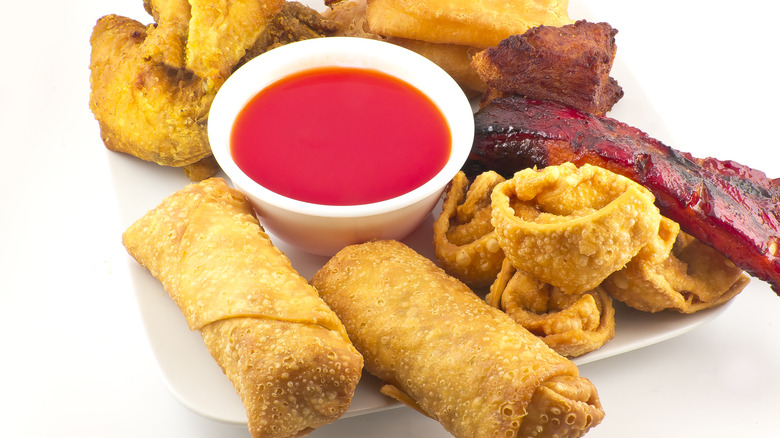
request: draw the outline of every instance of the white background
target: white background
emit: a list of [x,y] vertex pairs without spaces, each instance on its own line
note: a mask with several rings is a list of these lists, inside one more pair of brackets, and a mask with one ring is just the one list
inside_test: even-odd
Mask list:
[[[111,12],[150,22],[140,0],[63,2],[47,0],[35,2],[5,2],[5,21],[0,30],[0,260],[0,437],[248,437],[246,429],[209,420],[190,412],[172,397],[158,371],[144,332],[128,274],[128,257],[119,243],[123,228],[108,161],[111,154],[100,143],[98,128],[88,108],[89,35],[97,18]],[[660,0],[649,2],[592,0],[571,5],[572,17],[608,22],[618,29],[618,56],[633,76],[622,82],[628,97],[645,92],[648,112],[658,114],[663,124],[639,127],[674,147],[698,155],[733,159],[779,177],[780,88],[777,69],[779,5],[769,0],[740,4],[736,2]],[[780,398],[780,297],[756,279],[720,318],[673,340],[581,367],[581,373],[595,382],[608,416],[588,437],[729,436],[775,436]],[[449,437],[438,424],[404,407],[395,410],[342,420],[313,432],[312,437]]]

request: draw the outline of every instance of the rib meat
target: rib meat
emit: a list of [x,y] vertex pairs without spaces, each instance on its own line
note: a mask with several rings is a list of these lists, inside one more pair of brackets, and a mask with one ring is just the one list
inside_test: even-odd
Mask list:
[[662,214],[678,222],[683,230],[716,249],[745,271],[757,278],[768,282],[780,296],[780,179],[770,179],[762,172],[729,160],[723,161],[712,158],[696,158],[687,153],[678,151],[650,137],[640,130],[610,118],[586,113],[557,103],[510,96],[495,100],[475,114],[476,130],[474,146],[465,170],[472,175],[490,168],[508,177],[520,169],[535,166],[541,167],[568,162],[598,165],[633,179],[653,192]]

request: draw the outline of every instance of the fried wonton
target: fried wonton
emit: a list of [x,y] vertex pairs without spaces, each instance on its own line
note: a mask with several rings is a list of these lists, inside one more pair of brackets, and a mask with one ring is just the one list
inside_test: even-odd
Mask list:
[[604,281],[603,286],[614,298],[638,310],[650,312],[655,312],[670,309],[683,313],[692,313],[722,304],[734,297],[749,283],[750,279],[743,271],[718,252],[682,231],[677,223],[667,218],[662,218],[658,234],[621,270],[611,275]]
[[493,188],[505,179],[494,172],[486,172],[477,176],[471,185],[463,172],[458,172],[448,186],[442,206],[442,212],[433,225],[435,253],[440,266],[451,275],[475,289],[487,287],[493,282],[501,268],[504,255],[498,243],[491,221],[491,211],[490,198]]
[[555,286],[567,293],[578,294],[595,288],[612,273],[623,268],[658,231],[661,216],[651,193],[638,183],[599,167],[587,165],[578,168],[570,163],[540,169],[526,169],[516,173],[512,178],[496,186],[492,193],[492,219],[500,246],[514,267],[545,283]]
[[506,259],[486,298],[487,303],[505,312],[520,325],[542,339],[546,344],[563,356],[576,357],[597,349],[615,336],[615,312],[611,298],[601,287],[579,294],[567,294],[552,286],[543,283],[514,268]]

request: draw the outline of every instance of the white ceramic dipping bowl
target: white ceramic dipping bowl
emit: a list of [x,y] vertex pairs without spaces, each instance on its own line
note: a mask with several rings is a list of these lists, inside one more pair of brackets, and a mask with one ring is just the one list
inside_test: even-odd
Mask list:
[[[269,232],[291,245],[310,253],[329,256],[348,245],[376,239],[402,239],[416,229],[435,207],[445,187],[466,161],[473,142],[474,124],[471,105],[461,89],[449,75],[431,61],[411,51],[389,43],[359,38],[329,37],[301,41],[276,48],[257,57],[238,69],[219,90],[210,110],[208,126],[209,139],[214,156],[234,187],[244,193],[254,205],[261,223]],[[372,69],[397,77],[417,88],[436,104],[449,126],[452,141],[450,155],[446,164],[432,179],[405,194],[383,201],[360,205],[325,205],[305,202],[280,195],[255,182],[238,167],[232,156],[230,138],[234,121],[239,113],[258,92],[278,80],[294,73],[318,67],[350,67]]]

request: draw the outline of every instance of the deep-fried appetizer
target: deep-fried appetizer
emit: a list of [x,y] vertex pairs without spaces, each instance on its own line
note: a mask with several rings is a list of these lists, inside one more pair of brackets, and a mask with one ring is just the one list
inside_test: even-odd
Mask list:
[[175,69],[185,68],[186,58],[186,43],[191,13],[190,3],[186,0],[144,0],[144,8],[153,18],[155,23],[153,31],[148,34],[144,46],[143,58],[157,64],[162,64]]
[[191,5],[191,16],[187,38],[186,63],[188,70],[205,79],[207,88],[218,88],[232,72],[239,61],[258,38],[272,18],[281,10],[285,0],[188,0]]
[[485,84],[471,65],[472,58],[479,50],[469,46],[454,44],[443,44],[405,38],[382,35],[372,32],[368,24],[366,14],[366,0],[343,0],[329,3],[330,8],[323,12],[324,17],[339,23],[339,29],[334,35],[366,38],[383,40],[406,48],[427,58],[436,64],[449,74],[466,92],[475,95],[485,90]]
[[211,154],[207,138],[206,125],[208,110],[215,94],[205,90],[202,79],[183,68],[173,68],[161,63],[146,60],[147,44],[152,44],[146,25],[131,19],[115,15],[110,15],[101,18],[96,24],[91,38],[92,50],[90,65],[91,73],[90,80],[91,84],[90,107],[100,126],[101,136],[108,149],[127,153],[145,160],[168,166],[180,167],[192,164]]
[[485,91],[486,85],[471,65],[472,60],[478,49],[464,45],[435,43],[396,37],[388,37],[387,41],[415,52],[427,58],[436,64],[449,74],[469,95],[474,96]]
[[468,180],[463,172],[459,172],[449,184],[442,205],[442,212],[433,225],[435,255],[440,265],[446,272],[475,289],[487,287],[494,281],[500,270],[504,255],[498,243],[491,221],[491,194],[494,187],[505,180],[495,172],[487,172],[476,177],[470,185]]
[[559,288],[566,293],[577,294],[594,289],[607,277],[624,266],[658,231],[660,216],[652,195],[647,189],[629,179],[595,166],[585,165],[579,168],[570,163],[540,169],[528,169],[518,172],[510,179],[496,186],[492,193],[492,218],[500,246],[514,267],[543,282]]
[[340,26],[338,22],[324,18],[319,12],[298,2],[292,1],[286,1],[279,12],[268,24],[252,46],[247,50],[246,54],[239,63],[239,66],[251,59],[271,49],[294,42],[309,39],[336,35]]
[[572,22],[568,17],[568,0],[517,0],[509,2],[502,0],[484,0],[477,2],[470,0],[368,0],[367,15],[369,26],[372,32],[384,35],[437,43],[456,44],[479,48],[487,48],[495,45],[508,36],[522,33],[530,28],[542,25],[560,26]]
[[[217,90],[233,70],[248,48],[253,45],[269,20],[282,6],[283,0],[252,0],[208,2],[201,0],[149,0],[144,5],[156,20],[155,24],[147,26],[129,18],[113,15],[102,17],[95,26],[90,41],[92,48],[90,63],[90,107],[100,126],[101,136],[108,149],[123,152],[166,166],[182,167],[192,165],[208,157],[210,152],[206,129],[209,108]],[[190,173],[201,177],[206,169],[217,170],[206,161]]]
[[356,347],[364,356],[367,370],[387,383],[382,392],[397,398],[440,422],[454,437],[580,437],[604,417],[596,389],[590,381],[579,376],[576,366],[553,350],[502,312],[486,304],[465,285],[410,248],[396,241],[375,241],[347,247],[338,253],[314,275],[311,282],[342,321]]
[[127,229],[123,236],[123,242],[129,253],[158,279],[183,313],[191,330],[199,330],[211,354],[233,384],[245,405],[249,429],[253,437],[298,437],[321,425],[332,422],[346,412],[361,374],[362,358],[350,342],[344,327],[311,286],[292,267],[287,257],[274,247],[256,219],[251,205],[241,193],[230,188],[218,177],[187,187],[173,194]]
[[606,23],[593,23],[580,20],[573,24],[558,27],[550,26],[541,26],[530,29],[522,34],[509,36],[497,45],[477,53],[472,63],[477,72],[491,90],[481,104],[486,104],[488,100],[501,95],[516,94],[530,98],[557,101],[589,113],[606,114],[623,95],[622,88],[609,76],[616,50],[615,39],[616,30]]
[[541,167],[568,162],[579,164],[590,163],[626,176],[648,188],[654,195],[662,214],[680,224],[681,229],[722,254],[747,273],[770,283],[774,291],[780,295],[780,179],[771,179],[765,173],[733,161],[710,158],[697,158],[669,147],[636,128],[607,117],[592,115],[555,102],[526,99],[518,96],[509,96],[494,101],[475,115],[475,140],[467,165],[468,173],[480,173],[489,169],[508,175],[527,167]]
[[513,267],[506,259],[501,270],[485,299],[488,304],[505,312],[520,325],[542,339],[550,347],[563,356],[576,357],[597,349],[615,336],[615,312],[611,298],[600,286],[586,293],[573,295],[561,292],[558,288],[540,282]]
[[658,235],[650,241],[626,267],[607,278],[602,285],[613,297],[636,309],[649,312],[656,312],[667,309],[671,309],[684,313],[690,313],[720,305],[737,295],[749,282],[749,278],[737,267],[726,258],[711,248],[685,233],[681,232],[678,224],[666,218],[662,218]]

